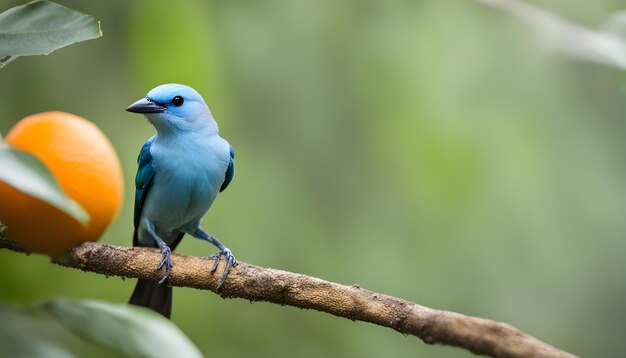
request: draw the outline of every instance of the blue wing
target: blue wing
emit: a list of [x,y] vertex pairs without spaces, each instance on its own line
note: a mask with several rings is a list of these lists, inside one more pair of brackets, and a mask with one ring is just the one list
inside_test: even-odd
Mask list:
[[234,176],[234,163],[235,155],[234,151],[232,147],[230,147],[230,160],[229,165],[225,174],[225,178],[223,183],[220,189],[220,192],[224,191],[228,186],[232,180]]
[[138,169],[135,180],[136,189],[135,194],[134,217],[134,223],[135,231],[133,237],[133,245],[138,247],[137,231],[141,214],[145,200],[151,185],[154,174],[154,170],[152,166],[152,156],[150,152],[150,147],[156,138],[156,135],[146,141],[141,150],[137,161],[138,165]]

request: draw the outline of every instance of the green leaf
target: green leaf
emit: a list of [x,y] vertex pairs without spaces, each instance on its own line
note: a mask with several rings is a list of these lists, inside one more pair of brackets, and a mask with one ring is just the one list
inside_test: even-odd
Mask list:
[[35,358],[44,357],[79,357],[88,356],[92,357],[117,356],[115,351],[84,341],[69,331],[55,318],[38,305],[22,308],[16,308],[0,304],[0,345],[1,349],[0,356],[7,357],[31,357]]
[[44,304],[43,307],[66,327],[77,335],[85,340],[110,349],[114,349],[130,356],[153,357],[202,357],[201,351],[189,340],[175,324],[152,311],[145,308],[122,304],[113,304],[101,301],[85,300],[55,299]]
[[0,304],[0,356],[15,357],[149,357],[203,357],[197,348],[180,330],[174,323],[147,309],[123,304],[113,304],[101,301],[85,300],[57,299],[22,308],[17,308]]
[[34,55],[43,55],[74,43],[100,37],[102,33],[98,22],[91,16],[73,10],[49,1],[35,1],[30,3],[12,8],[0,14],[0,61],[6,63],[17,56]]
[[89,220],[89,214],[77,203],[65,195],[53,175],[41,161],[29,153],[11,147],[4,143],[0,142],[0,180],[27,194],[37,198],[63,211],[81,223],[86,224]]

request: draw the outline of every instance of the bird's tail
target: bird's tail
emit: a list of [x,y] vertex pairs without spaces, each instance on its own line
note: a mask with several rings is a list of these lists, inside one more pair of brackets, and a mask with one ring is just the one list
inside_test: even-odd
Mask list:
[[[173,289],[165,283],[161,284],[155,281],[139,279],[131,297],[128,303],[135,305],[147,307],[161,314],[167,318],[171,318],[172,302],[172,297]],[[171,243],[169,248],[173,251],[180,242],[184,234],[178,234]],[[133,246],[138,246],[137,233],[136,229],[133,235]]]
[[160,284],[154,281],[139,279],[129,302],[130,304],[147,307],[161,314],[167,318],[170,318],[171,314],[172,298],[172,287],[165,284]]

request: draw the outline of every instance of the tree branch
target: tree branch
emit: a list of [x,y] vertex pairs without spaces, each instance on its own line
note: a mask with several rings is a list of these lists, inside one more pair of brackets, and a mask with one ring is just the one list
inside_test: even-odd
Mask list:
[[624,35],[626,28],[626,12],[617,12],[612,15],[604,26],[594,29],[583,26],[536,6],[531,3],[518,0],[473,0],[480,3],[516,17],[524,21],[539,34],[549,48],[572,58],[615,67],[622,70],[626,70],[626,41]]
[[[219,292],[214,291],[224,267],[223,259],[215,275],[209,272],[213,259],[172,254],[174,267],[168,280],[170,285],[196,288],[213,291],[225,298],[241,298],[252,301],[262,301],[320,311],[344,318],[372,323],[393,329],[401,333],[414,335],[428,344],[440,344],[464,348],[474,353],[496,357],[573,357],[573,355],[557,349],[505,323],[430,308],[397,298],[363,289],[357,285],[347,286],[304,275],[242,263],[231,269],[229,276]],[[163,274],[153,269],[162,257],[157,249],[115,246],[93,243],[84,243],[53,259],[54,263],[64,266],[105,275],[159,280]],[[0,239],[0,248],[24,252],[15,242]]]

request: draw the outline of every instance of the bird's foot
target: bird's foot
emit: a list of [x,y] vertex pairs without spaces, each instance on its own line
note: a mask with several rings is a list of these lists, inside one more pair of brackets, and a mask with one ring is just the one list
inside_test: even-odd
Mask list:
[[165,282],[170,274],[173,264],[171,258],[171,249],[167,246],[163,246],[165,247],[161,248],[162,258],[159,264],[157,265],[156,270],[160,270],[164,265],[165,267],[165,273],[163,277],[158,283],[161,284]]
[[221,258],[221,256],[224,256],[226,260],[226,266],[222,275],[216,287],[216,290],[219,290],[225,281],[229,273],[231,266],[237,266],[238,263],[230,249],[225,247],[219,252],[208,257],[214,259],[214,263],[211,269],[211,273],[215,272],[217,268]]

